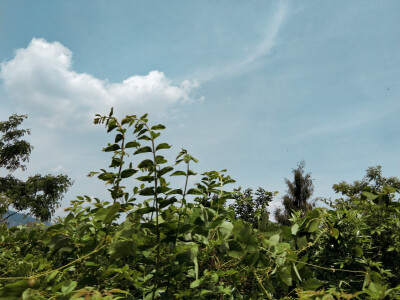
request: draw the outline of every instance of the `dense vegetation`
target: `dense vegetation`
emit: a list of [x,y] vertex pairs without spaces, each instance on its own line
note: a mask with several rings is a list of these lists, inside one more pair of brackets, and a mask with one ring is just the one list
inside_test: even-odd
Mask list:
[[[84,196],[72,201],[65,218],[50,226],[35,224],[10,228],[0,223],[0,299],[252,299],[398,299],[400,295],[400,205],[398,195],[399,182],[397,178],[383,178],[379,167],[368,169],[364,179],[353,184],[343,182],[333,187],[345,197],[334,201],[325,200],[326,204],[319,207],[293,211],[286,226],[270,221],[266,207],[274,195],[261,189],[257,191],[255,200],[252,191],[229,191],[228,184],[234,182],[224,171],[203,172],[199,183],[191,188],[188,178],[196,174],[191,168],[198,161],[183,149],[173,164],[169,164],[162,153],[171,147],[166,143],[157,143],[163,125],[150,126],[146,115],[139,117],[132,115],[118,121],[111,113],[107,116],[96,116],[95,124],[105,124],[108,133],[115,133],[113,141],[102,150],[112,154],[110,166],[92,174],[109,185],[110,198],[103,201]],[[180,176],[182,187],[171,186],[168,181],[171,176]],[[228,205],[230,200],[235,200],[234,205]],[[124,187],[134,184],[133,189]]]

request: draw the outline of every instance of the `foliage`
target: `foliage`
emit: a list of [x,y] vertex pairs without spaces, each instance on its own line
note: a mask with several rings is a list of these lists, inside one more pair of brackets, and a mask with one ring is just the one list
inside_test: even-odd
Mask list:
[[[400,296],[397,275],[384,265],[383,256],[390,252],[397,255],[397,249],[390,249],[381,239],[371,240],[377,229],[386,234],[385,227],[398,221],[398,202],[390,194],[377,192],[364,193],[359,199],[360,209],[354,214],[359,220],[352,225],[353,209],[338,201],[337,207],[313,209],[304,213],[300,211],[294,213],[291,227],[270,222],[260,222],[255,229],[251,223],[236,217],[235,209],[225,204],[236,196],[227,190],[226,185],[234,181],[223,170],[204,172],[199,183],[189,187],[189,177],[195,175],[191,165],[198,161],[185,150],[179,152],[174,163],[169,165],[162,153],[172,146],[156,141],[165,127],[161,125],[150,126],[146,115],[139,117],[131,115],[119,121],[111,112],[108,116],[96,116],[95,124],[105,124],[107,131],[115,133],[113,140],[103,150],[112,154],[110,168],[90,173],[109,185],[110,199],[104,201],[86,196],[78,197],[67,210],[68,215],[58,223],[48,227],[38,224],[8,228],[3,224],[0,231],[0,299],[294,299],[349,299],[354,298],[395,299]],[[387,213],[387,220],[368,214],[371,196],[376,199],[388,197],[393,205]],[[172,187],[168,180],[169,176],[182,176],[182,187]],[[354,235],[356,229],[361,229],[361,239],[356,239]],[[133,183],[134,187],[129,192],[125,186]],[[396,232],[392,230],[393,239],[397,239]],[[345,259],[350,254],[352,261]]]
[[252,189],[248,188],[242,192],[240,188],[234,191],[233,196],[235,200],[234,204],[232,206],[235,211],[236,217],[252,224],[253,228],[258,228],[261,221],[262,222],[268,222],[269,218],[269,214],[267,208],[272,201],[277,192],[268,192],[260,187],[255,193],[256,198],[253,197],[253,193]]
[[[12,214],[2,217],[13,207],[17,212],[29,209],[31,214],[35,217],[45,221],[49,220],[57,207],[64,194],[72,183],[71,179],[65,175],[56,175],[58,176],[47,175],[43,176],[38,174],[30,177],[25,181],[20,180],[9,174],[4,177],[0,177],[0,223],[6,221]],[[10,173],[20,168],[25,171],[26,167],[23,163],[28,161],[33,148],[30,143],[22,139],[25,134],[30,134],[30,129],[19,129],[18,127],[27,116],[14,114],[10,116],[8,121],[0,122],[0,131],[3,135],[0,139],[0,167],[4,168]]]
[[305,212],[312,209],[312,205],[308,201],[311,196],[312,196],[314,189],[313,183],[311,177],[311,173],[304,174],[305,161],[298,162],[298,167],[292,171],[294,176],[293,183],[285,177],[285,183],[287,184],[288,188],[286,195],[285,194],[283,198],[283,202],[284,212],[279,207],[275,212],[275,218],[277,222],[283,225],[290,225],[291,223],[289,220],[292,212],[300,211],[302,216],[304,216]]
[[370,167],[366,170],[366,174],[362,180],[357,180],[350,184],[343,181],[337,184],[333,184],[333,189],[336,193],[340,193],[345,196],[351,197],[352,196],[359,196],[363,190],[367,186],[371,187],[374,191],[384,193],[388,187],[397,189],[395,190],[400,190],[400,180],[396,177],[391,177],[387,178],[382,176],[382,168],[380,165],[375,167]]

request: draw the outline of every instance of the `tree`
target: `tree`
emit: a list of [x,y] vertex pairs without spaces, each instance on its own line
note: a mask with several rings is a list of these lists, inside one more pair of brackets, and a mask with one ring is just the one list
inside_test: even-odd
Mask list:
[[301,211],[301,215],[304,216],[305,213],[313,208],[312,204],[308,202],[313,193],[314,189],[313,182],[311,178],[311,173],[304,174],[304,170],[305,164],[304,160],[298,163],[298,167],[292,171],[294,176],[293,183],[285,177],[285,182],[289,188],[283,198],[284,212],[279,207],[275,212],[275,218],[277,222],[283,225],[290,225],[289,219],[293,211]]
[[267,208],[272,200],[276,193],[268,192],[260,187],[255,193],[255,199],[253,196],[253,191],[250,187],[242,192],[241,193],[240,188],[234,192],[235,203],[231,206],[234,208],[236,217],[252,224],[254,228],[258,228],[260,222],[264,221],[268,221],[269,215]]
[[58,176],[47,175],[43,176],[38,174],[30,177],[25,181],[19,180],[11,174],[18,169],[26,170],[26,165],[22,163],[29,161],[29,157],[33,148],[30,143],[22,139],[25,134],[30,134],[30,130],[18,128],[27,116],[13,114],[8,121],[0,122],[0,131],[2,135],[0,139],[0,167],[8,171],[7,175],[0,178],[0,223],[8,219],[12,214],[4,216],[12,209],[17,210],[13,214],[21,211],[29,209],[31,215],[43,221],[48,221],[59,205],[63,195],[72,184],[71,179],[65,175],[56,175]]
[[355,196],[359,196],[364,189],[368,186],[375,192],[380,193],[387,192],[386,189],[390,187],[395,189],[398,192],[400,189],[400,182],[399,178],[395,177],[391,177],[387,178],[382,176],[382,167],[378,165],[379,166],[373,167],[369,167],[366,171],[366,175],[360,180],[356,180],[351,184],[344,181],[333,185],[333,189],[336,193],[340,193],[345,196],[351,197]]

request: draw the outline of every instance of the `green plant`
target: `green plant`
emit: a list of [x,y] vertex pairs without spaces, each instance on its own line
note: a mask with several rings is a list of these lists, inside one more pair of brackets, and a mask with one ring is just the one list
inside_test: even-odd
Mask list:
[[[179,152],[174,163],[170,166],[162,153],[171,148],[169,144],[158,141],[163,125],[150,126],[146,115],[139,117],[131,114],[120,121],[111,113],[106,116],[96,115],[95,124],[105,124],[108,133],[115,133],[112,141],[103,150],[111,154],[110,168],[90,173],[109,185],[110,198],[104,201],[86,196],[78,197],[66,210],[69,214],[56,224],[46,227],[40,224],[32,224],[10,228],[0,224],[0,299],[295,299],[309,299],[394,298],[398,296],[398,289],[391,272],[382,267],[382,256],[376,256],[369,237],[359,241],[353,237],[354,230],[362,230],[363,235],[374,234],[372,225],[368,223],[368,218],[376,218],[366,212],[371,208],[364,204],[365,213],[353,227],[348,227],[354,207],[315,208],[304,213],[300,211],[294,212],[290,227],[270,222],[259,222],[257,227],[243,219],[238,218],[234,208],[227,205],[228,200],[234,199],[237,192],[229,192],[226,186],[233,181],[224,170],[204,172],[199,182],[190,187],[188,177],[195,175],[191,165],[198,161],[185,150]],[[182,187],[172,187],[168,180],[172,176],[182,176]],[[397,205],[393,204],[393,211],[388,211],[389,225],[396,217]],[[340,255],[352,252],[354,263],[334,253],[343,249]],[[360,205],[372,196],[365,192],[360,199]],[[389,195],[374,193],[375,199]],[[359,256],[358,247],[364,252]]]

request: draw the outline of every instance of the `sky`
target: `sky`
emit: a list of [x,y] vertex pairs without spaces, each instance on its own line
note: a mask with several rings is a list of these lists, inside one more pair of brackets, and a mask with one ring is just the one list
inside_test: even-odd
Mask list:
[[[227,173],[237,182],[230,187],[257,188],[280,192],[270,208],[278,207],[286,190],[284,178],[292,179],[292,171],[302,159],[306,162],[305,172],[311,172],[315,188],[314,197],[336,197],[332,190],[333,183],[361,179],[369,166],[382,165],[384,176],[400,176],[400,2],[395,0],[313,1],[87,1],[26,1],[1,0],[0,8],[0,120],[7,120],[12,113],[29,115],[23,125],[33,131],[28,139],[34,147],[27,171],[14,174],[22,178],[36,174],[66,174],[75,180],[56,215],[63,215],[63,208],[79,194],[108,199],[107,187],[97,179],[86,177],[88,173],[108,166],[111,157],[100,150],[113,139],[101,126],[92,124],[95,113],[108,114],[112,106],[117,116],[149,113],[150,123],[167,125],[161,139],[174,145],[168,157],[172,163],[176,154],[184,147],[200,162],[192,169],[200,174],[205,171],[227,169]],[[198,175],[190,183],[200,180]]]

